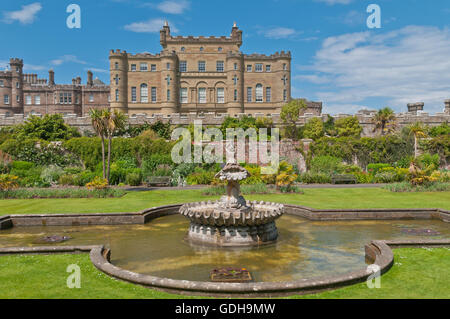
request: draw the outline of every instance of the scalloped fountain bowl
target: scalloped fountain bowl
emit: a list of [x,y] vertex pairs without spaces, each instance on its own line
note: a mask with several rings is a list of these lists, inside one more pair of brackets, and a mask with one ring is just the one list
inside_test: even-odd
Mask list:
[[225,247],[244,246],[251,246],[267,244],[275,242],[278,237],[278,232],[275,221],[283,215],[284,211],[284,206],[280,204],[263,202],[255,202],[246,201],[240,194],[240,188],[239,181],[248,177],[249,173],[243,168],[236,164],[227,164],[223,170],[217,174],[217,178],[228,181],[227,192],[227,196],[222,197],[221,200],[186,204],[181,207],[180,214],[188,218],[191,222],[187,238],[191,242],[199,244],[206,244]]

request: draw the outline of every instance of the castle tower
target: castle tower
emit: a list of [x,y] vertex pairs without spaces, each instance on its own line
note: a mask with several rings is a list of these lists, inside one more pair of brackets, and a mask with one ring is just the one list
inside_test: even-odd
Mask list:
[[227,74],[227,102],[227,110],[228,114],[233,115],[241,113],[244,113],[244,71],[245,67],[243,54],[239,52],[240,53],[234,53],[230,52],[227,56],[226,70]]
[[416,114],[420,111],[423,111],[424,109],[424,105],[426,105],[422,102],[417,102],[419,103],[411,103],[407,104],[408,110],[409,113],[413,113]]
[[179,87],[178,64],[178,58],[176,54],[171,52],[163,52],[161,55],[161,102],[161,114],[172,114],[180,112],[178,108],[179,102]]
[[12,77],[12,91],[11,101],[12,111],[17,114],[18,113],[24,113],[23,88],[23,59],[13,58],[10,61],[10,66]]
[[290,102],[291,98],[291,53],[287,52],[281,51],[278,58],[281,68],[282,79],[288,79],[285,81],[283,80],[280,82],[281,86],[280,91],[281,95],[280,98],[281,104],[277,105],[278,109],[277,112],[281,113],[281,109],[285,104]]
[[170,39],[171,36],[170,27],[167,20],[166,20],[162,30],[160,32],[160,42],[161,46],[165,49],[167,48],[167,40]]
[[125,51],[115,50],[117,51],[111,50],[109,58],[110,60],[110,84],[111,110],[118,110],[127,114],[128,110],[128,55]]
[[55,84],[55,73],[53,69],[50,69],[49,72],[49,86],[54,86]]

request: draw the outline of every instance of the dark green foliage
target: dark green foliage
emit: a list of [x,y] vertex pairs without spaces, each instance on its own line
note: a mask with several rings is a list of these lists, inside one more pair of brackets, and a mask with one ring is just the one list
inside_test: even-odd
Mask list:
[[0,192],[0,199],[29,199],[52,198],[105,198],[122,197],[127,193],[123,190],[110,188],[101,190],[90,190],[82,188],[68,188],[66,189],[19,189]]
[[20,125],[17,125],[14,129],[14,135],[19,139],[37,139],[49,141],[53,141],[68,140],[68,139],[81,136],[77,129],[66,125],[61,115],[57,114],[53,115],[47,115],[43,116],[45,117],[30,116],[26,122]]
[[396,183],[387,185],[383,187],[383,188],[388,190],[392,192],[446,192],[450,191],[450,183],[446,182],[437,182],[429,184],[420,185],[413,185],[409,182],[404,182],[400,183]]
[[310,171],[313,173],[322,173],[330,175],[336,174],[342,172],[343,167],[342,163],[342,159],[330,156],[317,156],[312,159],[310,163]]
[[446,136],[450,136],[450,125],[446,122],[438,126],[434,127],[429,130],[429,135],[432,137]]
[[320,118],[311,118],[306,124],[304,127],[303,134],[304,138],[313,139],[313,140],[317,140],[324,136],[325,133],[324,124]]
[[128,136],[133,138],[137,137],[147,130],[152,130],[157,133],[159,137],[167,140],[171,140],[172,127],[171,123],[164,123],[161,121],[151,124],[146,123],[142,125],[136,126],[130,126],[124,130],[119,130],[115,136]]
[[[143,161],[142,166],[142,173],[144,177],[145,178],[149,176],[168,176],[166,175],[154,175],[158,168],[160,166],[164,165],[169,166],[169,170],[173,163],[170,155],[156,154],[154,154]],[[173,175],[170,172],[169,176]]]
[[348,117],[340,119],[335,122],[335,126],[337,133],[338,137],[346,137],[350,136],[355,137],[360,137],[361,133],[363,129],[359,123],[358,117],[354,116],[352,117]]
[[126,184],[132,186],[140,186],[142,183],[142,176],[140,172],[131,172],[133,173],[128,173],[126,177]]

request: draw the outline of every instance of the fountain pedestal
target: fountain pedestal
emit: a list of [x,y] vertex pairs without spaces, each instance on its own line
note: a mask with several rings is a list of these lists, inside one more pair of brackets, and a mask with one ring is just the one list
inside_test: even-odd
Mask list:
[[276,241],[278,237],[278,233],[275,222],[284,212],[284,206],[280,204],[261,202],[248,202],[241,196],[239,181],[249,177],[248,171],[236,164],[227,164],[223,170],[216,175],[219,179],[228,181],[227,190],[227,195],[215,202],[206,202],[187,204],[183,205],[180,210],[181,214],[190,219],[191,223],[187,237],[189,241],[196,243],[213,245],[218,246],[250,246],[268,244]]

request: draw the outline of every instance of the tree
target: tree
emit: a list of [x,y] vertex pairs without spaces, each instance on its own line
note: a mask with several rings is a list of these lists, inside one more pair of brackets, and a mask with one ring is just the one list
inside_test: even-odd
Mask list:
[[108,110],[103,110],[102,115],[103,121],[105,124],[105,128],[106,136],[108,139],[108,149],[107,170],[107,174],[106,178],[109,184],[110,176],[111,157],[112,145],[112,139],[115,133],[120,130],[124,129],[126,125],[127,119],[124,113],[116,110],[112,111]]
[[311,118],[305,126],[304,129],[303,134],[305,138],[316,140],[324,136],[324,125],[321,118]]
[[374,132],[379,131],[381,131],[381,135],[385,135],[387,133],[391,133],[395,131],[396,123],[396,117],[394,112],[391,108],[387,107],[378,111],[374,116],[372,120],[373,124],[375,125]]
[[306,110],[307,106],[304,100],[300,99],[294,99],[282,107],[281,116],[282,121],[285,125],[285,136],[289,138],[296,139],[298,138],[298,134],[297,123],[301,113],[301,111]]
[[106,128],[106,124],[104,118],[104,112],[108,110],[105,110],[91,109],[89,113],[91,120],[91,121],[93,128],[97,135],[101,138],[102,154],[102,158],[103,176],[104,180],[106,177],[105,153],[105,138],[107,134]]
[[409,126],[410,133],[408,134],[413,135],[414,135],[414,157],[416,158],[419,156],[418,151],[418,140],[427,136],[425,127],[421,122],[417,122]]
[[40,140],[53,141],[67,140],[74,137],[80,137],[81,135],[76,128],[71,127],[65,123],[61,114],[47,115],[42,118],[34,115],[30,116],[25,123],[22,124],[13,129],[15,137],[18,139],[31,139],[35,138]]
[[350,117],[342,118],[336,121],[335,125],[339,137],[346,137],[351,136],[356,137],[360,137],[361,133],[363,129],[359,123],[359,119],[355,116]]

